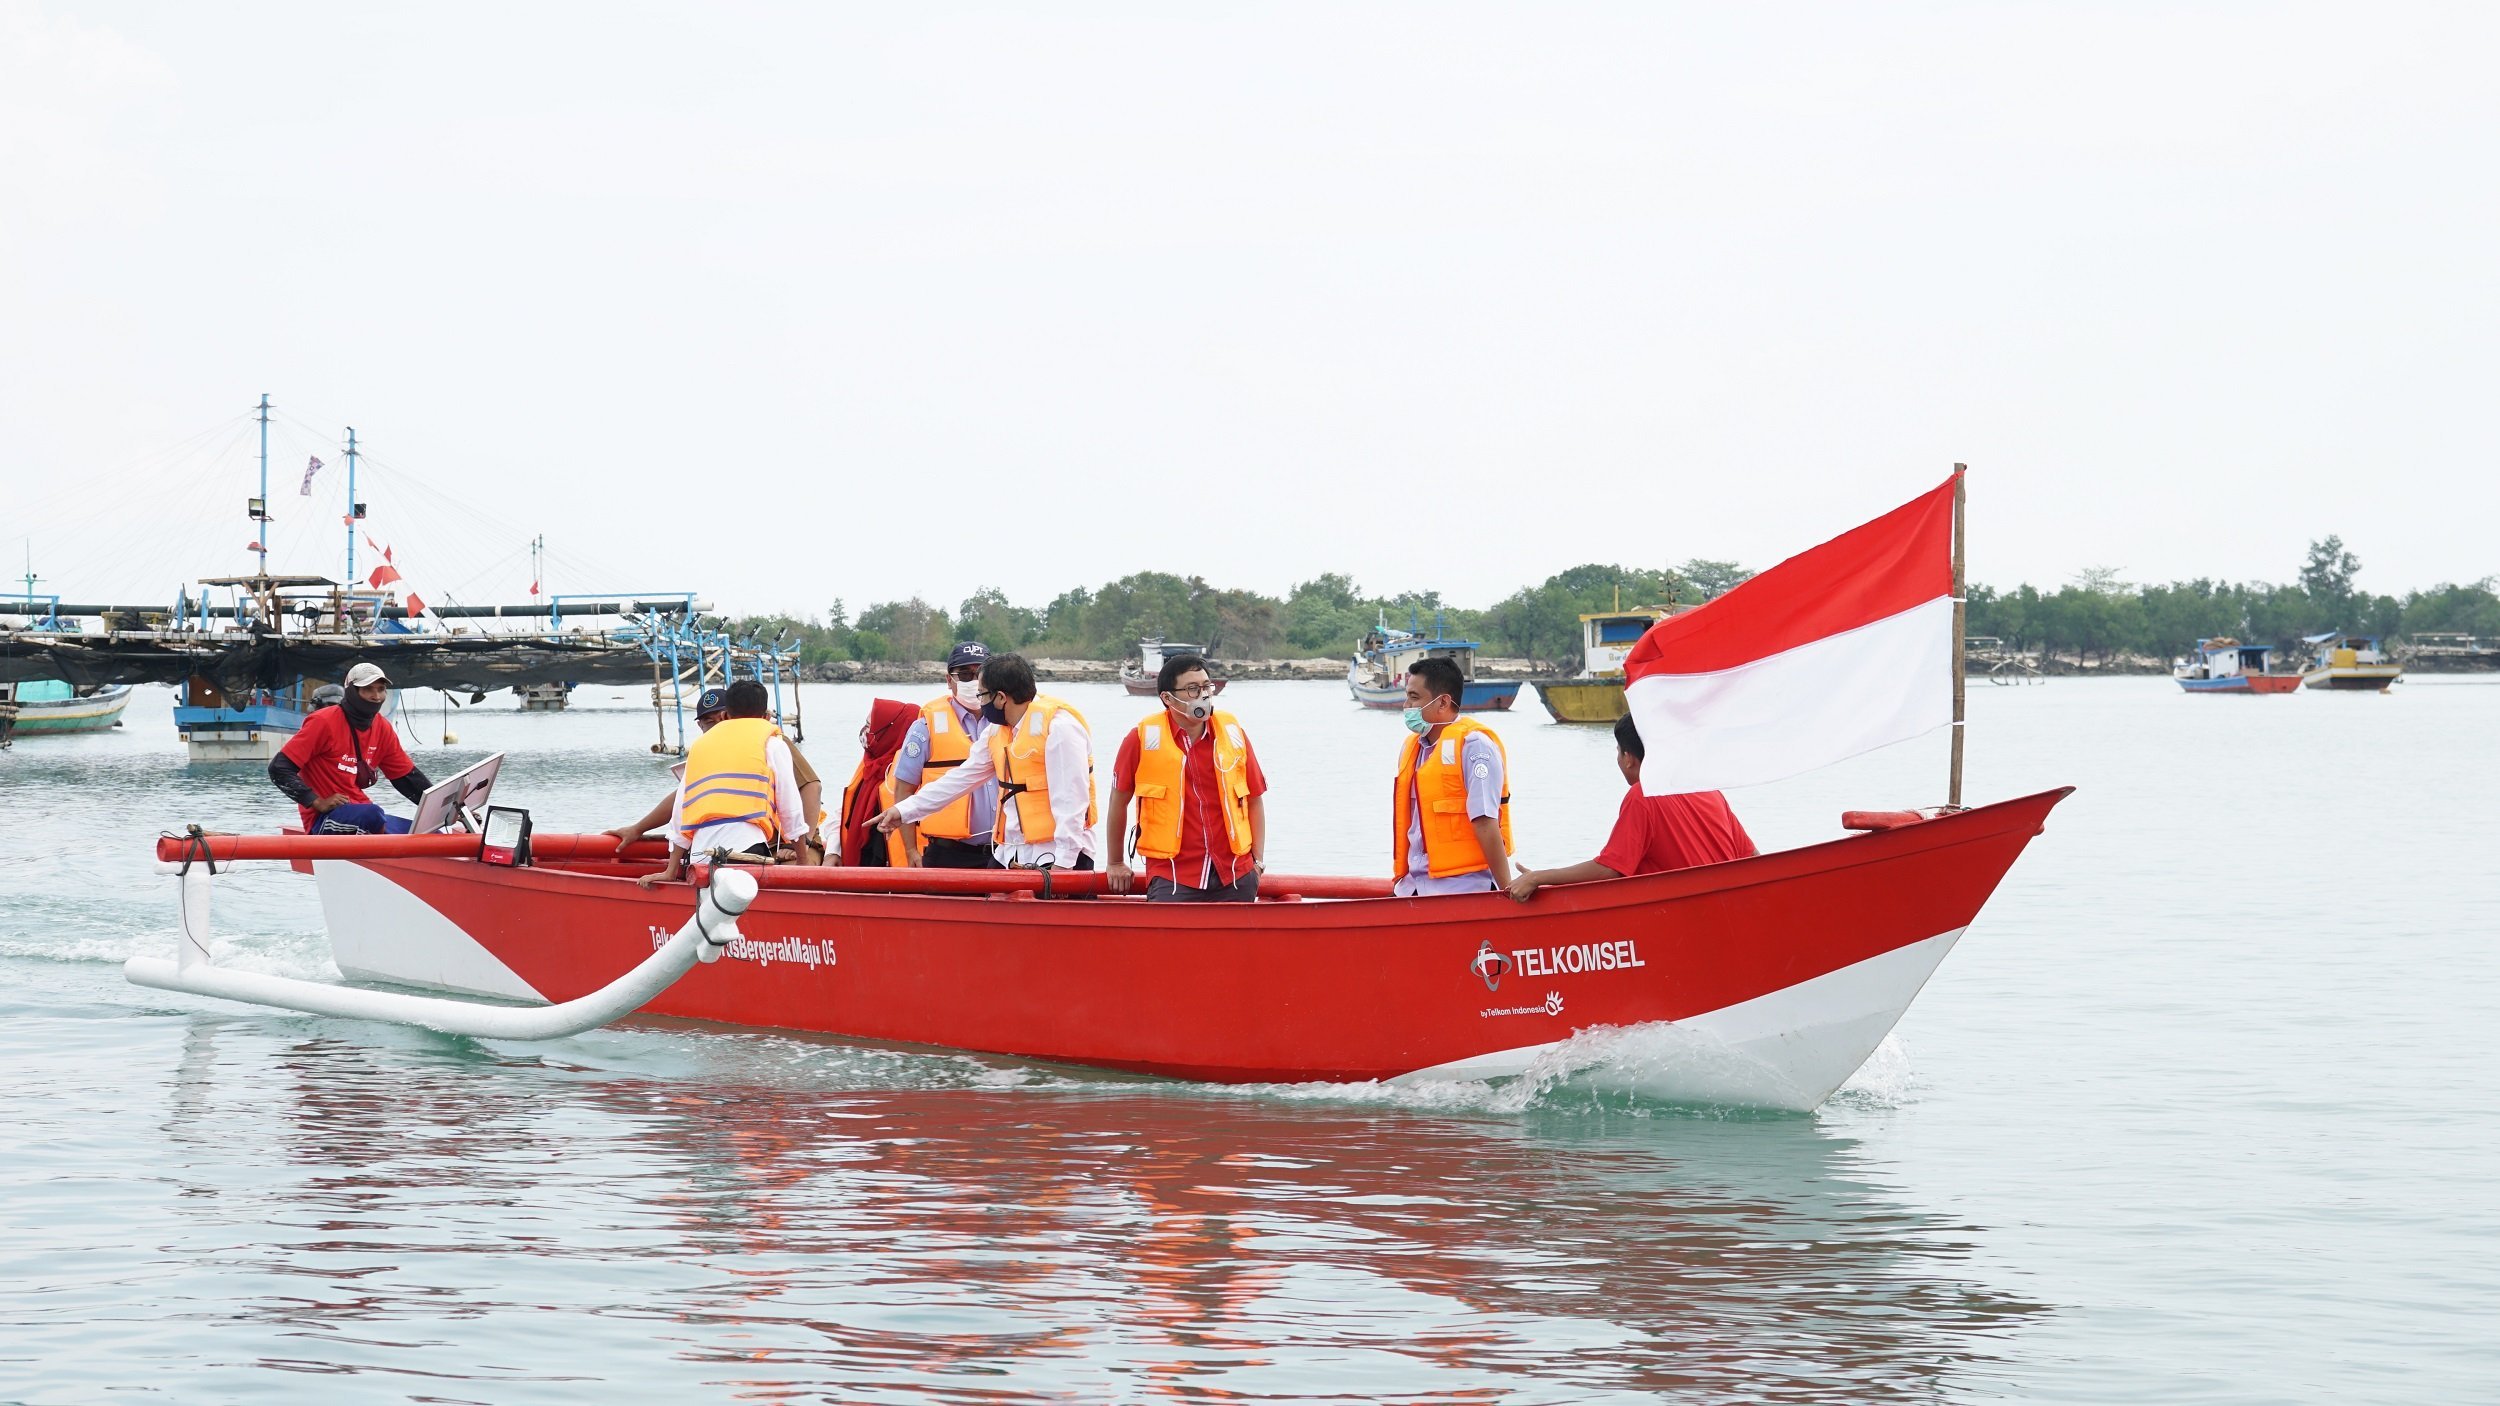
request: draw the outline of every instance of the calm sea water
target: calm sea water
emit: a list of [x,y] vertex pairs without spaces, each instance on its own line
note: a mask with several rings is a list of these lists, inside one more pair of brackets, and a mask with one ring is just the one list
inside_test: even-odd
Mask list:
[[[172,951],[173,883],[149,872],[151,837],[183,822],[268,829],[289,813],[253,768],[187,768],[161,690],[143,692],[117,735],[21,741],[0,766],[0,1401],[770,1401],[2486,1401],[2500,1398],[2500,864],[2500,686],[2417,680],[2383,697],[2188,698],[2160,679],[1973,690],[1973,798],[2080,784],[1869,1070],[1811,1118],[1650,1107],[1587,1085],[1224,1089],[675,1023],[641,1023],[542,1046],[499,1045],[143,992],[119,980],[123,957]],[[405,724],[433,773],[505,750],[504,794],[559,830],[630,820],[666,786],[631,692],[588,690],[561,716],[411,697]],[[1279,868],[1372,872],[1387,845],[1381,800],[1399,725],[1322,685],[1243,685],[1227,695],[1262,747]],[[1522,852],[1542,865],[1592,854],[1618,799],[1603,733],[1550,726],[1531,711],[1507,721]],[[1943,742],[1929,739],[1733,800],[1766,849],[1828,837],[1842,807],[1940,800]],[[309,882],[250,871],[218,881],[219,960],[302,976],[332,976]],[[810,688],[811,755],[847,775],[869,688]],[[1107,740],[1140,710],[1109,688],[1071,688]]]

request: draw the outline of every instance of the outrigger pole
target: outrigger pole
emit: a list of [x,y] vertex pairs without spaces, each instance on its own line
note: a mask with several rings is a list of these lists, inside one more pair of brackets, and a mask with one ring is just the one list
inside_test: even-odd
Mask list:
[[1952,711],[1948,808],[1962,809],[1965,733],[1966,631],[1967,594],[1965,568],[1966,464],[1954,464],[1952,564],[1953,576],[1953,650]]
[[214,965],[207,945],[212,864],[199,840],[191,842],[202,851],[182,864],[181,929],[176,958],[131,957],[125,964],[124,977],[135,985],[330,1016],[387,1021],[482,1039],[535,1040],[563,1038],[608,1024],[641,1008],[699,963],[713,963],[742,936],[736,920],[757,895],[756,881],[744,871],[714,868],[709,885],[698,892],[695,912],[656,952],[597,992],[557,1004],[523,1007],[414,995],[281,977]]

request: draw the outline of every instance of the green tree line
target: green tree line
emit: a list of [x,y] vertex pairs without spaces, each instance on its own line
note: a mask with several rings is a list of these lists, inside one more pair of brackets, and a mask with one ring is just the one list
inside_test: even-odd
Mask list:
[[2198,639],[2225,637],[2297,651],[2301,636],[2331,631],[2369,634],[2393,642],[2415,633],[2457,632],[2500,639],[2500,598],[2493,577],[2466,585],[2444,584],[2394,597],[2358,589],[2361,562],[2336,535],[2312,542],[2297,580],[2287,584],[2219,581],[2205,578],[2154,585],[2126,584],[2113,569],[2091,569],[2051,592],[2027,584],[2005,591],[1974,585],[1969,592],[1968,634],[2001,638],[2012,650],[2045,651],[2105,662],[2124,653],[2170,659],[2191,650]]
[[[855,614],[838,599],[821,616],[753,616],[735,622],[740,633],[797,640],[804,662],[937,660],[959,639],[1046,657],[1110,660],[1133,654],[1140,636],[1202,643],[1220,660],[1344,656],[1382,618],[1401,629],[1415,622],[1479,641],[1492,656],[1533,659],[1571,669],[1580,663],[1580,615],[1621,605],[1696,604],[1724,592],[1752,574],[1733,562],[1693,559],[1676,566],[1580,564],[1483,608],[1458,607],[1431,589],[1368,595],[1347,575],[1330,573],[1296,584],[1282,598],[1165,573],[1141,572],[1096,587],[1071,589],[1039,607],[1018,606],[996,588],[979,589],[951,609],[919,598],[872,603]],[[2158,585],[2125,584],[2112,569],[2093,569],[2056,589],[1971,587],[1967,632],[1998,638],[2015,650],[2046,650],[2105,661],[2122,654],[2174,657],[2202,638],[2228,636],[2290,648],[2304,634],[2341,629],[2397,638],[2414,632],[2455,631],[2500,639],[2500,601],[2491,578],[2394,596],[2369,594],[2356,586],[2361,563],[2336,536],[2311,543],[2307,561],[2293,584],[2198,579]]]
[[1159,572],[1140,572],[1096,587],[1068,590],[1039,608],[1017,606],[996,588],[980,588],[953,609],[918,598],[873,603],[854,614],[841,599],[818,617],[756,616],[733,623],[740,634],[797,640],[803,663],[940,659],[957,640],[972,640],[1041,657],[1113,660],[1134,654],[1140,637],[1153,636],[1202,644],[1220,660],[1345,656],[1382,618],[1396,628],[1440,626],[1453,635],[1477,640],[1494,656],[1578,663],[1581,613],[1632,605],[1698,603],[1735,585],[1750,574],[1732,562],[1695,559],[1675,568],[1588,564],[1571,568],[1482,609],[1455,606],[1431,589],[1368,595],[1348,575],[1329,573],[1297,584],[1282,598]]

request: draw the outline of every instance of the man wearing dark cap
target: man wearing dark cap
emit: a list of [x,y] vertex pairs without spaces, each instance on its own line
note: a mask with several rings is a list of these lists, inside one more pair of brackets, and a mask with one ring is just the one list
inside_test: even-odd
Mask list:
[[315,710],[269,765],[270,782],[297,804],[305,831],[314,834],[406,833],[411,822],[385,814],[364,790],[378,777],[388,780],[409,801],[420,801],[431,783],[402,747],[389,720],[381,715],[391,684],[378,665],[363,661],[350,668],[338,705]]
[[[923,705],[893,765],[894,794],[898,803],[971,757],[987,724],[980,714],[981,674],[991,655],[984,644],[969,640],[955,645],[947,661],[948,691]],[[919,868],[995,868],[992,849],[999,791],[994,778],[903,831],[906,862]]]

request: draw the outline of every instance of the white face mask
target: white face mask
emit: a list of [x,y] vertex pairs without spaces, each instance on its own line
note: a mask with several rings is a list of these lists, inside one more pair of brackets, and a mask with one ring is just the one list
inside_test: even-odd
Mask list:
[[1184,699],[1176,695],[1166,694],[1169,705],[1179,716],[1195,721],[1204,721],[1210,718],[1216,709],[1216,702],[1211,695],[1193,699]]
[[979,681],[975,680],[956,680],[953,684],[953,694],[956,700],[968,708],[978,708],[981,689]]

